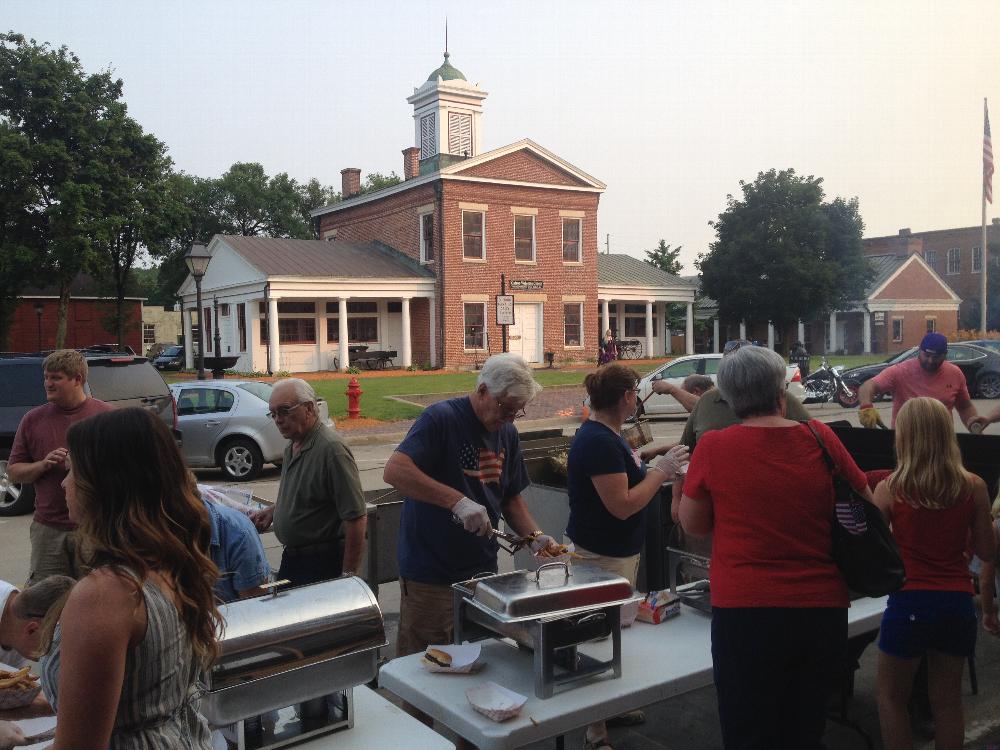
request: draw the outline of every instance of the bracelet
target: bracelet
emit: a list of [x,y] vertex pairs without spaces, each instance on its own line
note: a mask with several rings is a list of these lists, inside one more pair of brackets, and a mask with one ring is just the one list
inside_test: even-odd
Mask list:
[[526,538],[533,540],[540,536],[544,535],[544,532],[536,529],[528,534],[527,533]]

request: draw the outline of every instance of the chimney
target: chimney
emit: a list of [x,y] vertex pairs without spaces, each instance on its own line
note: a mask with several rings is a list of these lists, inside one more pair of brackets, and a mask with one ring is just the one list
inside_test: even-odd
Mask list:
[[361,171],[359,168],[346,168],[341,170],[342,180],[342,199],[346,200],[361,194],[361,181],[360,177]]
[[1000,225],[1000,218],[993,218],[990,222],[994,225]]
[[901,228],[899,231],[899,236],[903,237],[910,236],[912,233],[910,228]]
[[419,159],[420,149],[416,147],[409,147],[402,150],[403,158],[403,164],[404,180],[409,180],[419,176]]

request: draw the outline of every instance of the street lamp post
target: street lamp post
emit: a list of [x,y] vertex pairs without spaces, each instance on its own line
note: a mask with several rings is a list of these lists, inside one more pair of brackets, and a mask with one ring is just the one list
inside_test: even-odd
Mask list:
[[[214,353],[216,357],[221,357],[221,338],[219,322],[219,304],[217,298],[213,294],[214,328]],[[213,377],[217,377],[216,373],[222,373],[220,360],[216,360],[220,363],[216,369],[213,369]]]
[[43,302],[35,302],[34,309],[37,319],[37,350],[40,352],[42,348],[42,317],[44,310]]
[[206,379],[204,364],[204,332],[202,316],[202,304],[201,283],[212,257],[207,252],[205,245],[193,243],[189,251],[184,258],[188,269],[195,281],[196,286],[198,341],[198,378],[202,380]]

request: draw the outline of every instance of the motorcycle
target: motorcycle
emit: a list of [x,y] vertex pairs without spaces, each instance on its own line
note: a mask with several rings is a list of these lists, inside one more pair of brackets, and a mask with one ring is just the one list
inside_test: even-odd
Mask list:
[[845,408],[853,408],[858,406],[858,389],[857,385],[846,383],[842,376],[845,368],[841,365],[830,366],[824,355],[821,359],[821,366],[807,377],[803,384],[806,394],[803,403],[823,403],[835,401]]

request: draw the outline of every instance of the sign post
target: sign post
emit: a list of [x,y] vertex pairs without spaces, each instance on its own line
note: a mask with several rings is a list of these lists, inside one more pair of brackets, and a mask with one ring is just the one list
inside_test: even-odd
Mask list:
[[506,287],[505,274],[501,274],[501,292],[496,298],[496,323],[502,327],[502,350],[504,353],[508,352],[508,326],[514,324],[514,300],[513,295],[506,294]]

